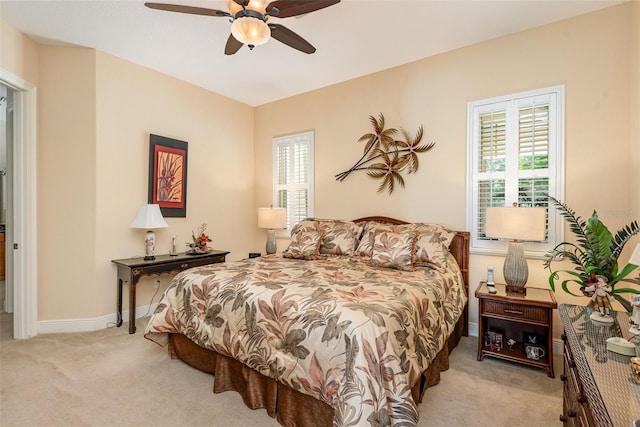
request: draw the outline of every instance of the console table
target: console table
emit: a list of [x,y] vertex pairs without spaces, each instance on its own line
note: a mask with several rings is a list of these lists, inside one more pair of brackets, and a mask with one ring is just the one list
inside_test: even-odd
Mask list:
[[123,324],[122,313],[122,305],[123,285],[124,281],[129,283],[129,333],[132,334],[136,331],[135,321],[136,301],[136,284],[142,276],[158,275],[164,273],[179,272],[194,267],[211,264],[224,262],[228,251],[222,251],[214,250],[204,254],[189,255],[184,253],[174,256],[168,255],[159,255],[153,260],[146,261],[141,257],[113,260],[111,261],[117,265],[117,284],[118,288],[117,311],[117,326],[119,327]]
[[[574,305],[562,304],[558,309],[564,325],[564,371],[561,377],[563,384],[563,414],[559,417],[565,426],[612,427],[616,426],[631,427],[636,420],[640,419],[640,380],[632,372],[630,366],[630,357],[606,350],[606,340],[610,337],[623,337],[630,340],[629,325],[629,314],[624,312],[614,312],[615,323],[605,324],[593,321],[588,317],[592,312],[591,308]],[[640,340],[634,339],[630,341],[636,344],[636,352],[640,355]]]

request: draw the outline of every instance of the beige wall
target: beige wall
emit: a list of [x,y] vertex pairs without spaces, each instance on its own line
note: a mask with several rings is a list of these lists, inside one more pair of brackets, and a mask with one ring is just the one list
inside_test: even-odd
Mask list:
[[96,175],[96,103],[95,88],[96,54],[94,50],[68,47],[40,46],[40,83],[38,90],[37,188],[38,258],[38,320],[95,317],[96,288],[95,283],[96,237]]
[[4,20],[0,19],[0,68],[9,72],[34,85],[38,84],[38,45]]
[[[255,219],[253,188],[253,108],[159,73],[91,49],[37,45],[12,27],[2,22],[2,68],[37,85],[38,95],[37,175],[38,209],[38,321],[82,319],[97,319],[115,312],[116,292],[115,267],[109,260],[143,254],[143,231],[128,228],[139,207],[147,201],[148,159],[149,133],[189,141],[187,218],[168,218],[168,229],[157,230],[157,253],[167,253],[172,235],[176,236],[181,249],[200,224],[207,223],[214,247],[231,251],[230,260],[244,257],[250,251]],[[138,294],[138,307],[149,304],[154,287],[144,285],[152,279],[142,279]],[[165,288],[170,277],[166,275],[160,277]]]
[[[630,221],[622,213],[630,211],[631,182],[638,174],[628,159],[631,145],[630,122],[632,65],[631,60],[631,5],[627,4],[420,60],[410,64],[256,108],[255,118],[256,204],[267,205],[271,198],[271,140],[273,136],[310,129],[315,129],[315,204],[317,217],[350,218],[381,214],[413,221],[419,220],[443,223],[455,229],[465,229],[466,153],[466,108],[469,101],[561,84],[566,86],[566,202],[585,217],[595,208],[611,229]],[[425,127],[425,141],[437,141],[436,148],[421,156],[420,172],[407,177],[405,190],[399,189],[391,195],[376,192],[378,182],[361,173],[354,173],[343,182],[335,182],[333,175],[351,166],[363,152],[357,138],[369,131],[368,116],[384,112],[388,126],[404,127],[412,132],[421,124]],[[471,256],[471,284],[473,288],[484,278],[487,264],[493,264],[501,280],[503,257]],[[539,260],[530,260],[530,285],[546,287],[548,274]],[[477,322],[477,302],[471,299],[471,321]],[[558,301],[572,301],[568,296],[558,293]]]
[[[187,218],[166,218],[169,228],[156,230],[157,253],[167,253],[170,249],[171,237],[175,235],[181,252],[199,225],[205,222],[214,248],[231,251],[228,260],[246,257],[251,248],[255,218],[253,203],[253,108],[246,105],[98,51],[97,56],[97,124],[96,128],[97,140],[96,198],[94,279],[97,291],[96,314],[114,313],[115,304],[115,268],[109,260],[144,255],[144,230],[128,228],[140,205],[147,202],[149,133],[188,141]],[[138,306],[148,305],[153,288],[142,283],[138,288]],[[165,275],[160,278],[164,289],[171,276]]]
[[[631,124],[631,151],[630,155],[632,170],[636,171],[635,177],[631,193],[631,204],[634,218],[640,218],[640,173],[636,172],[640,170],[640,77],[640,42],[640,1],[634,1],[632,4],[632,11],[631,15],[632,25],[631,53],[630,57],[632,62],[631,75],[632,76],[631,83],[632,105],[630,110]],[[636,238],[636,242],[640,243],[640,238]]]

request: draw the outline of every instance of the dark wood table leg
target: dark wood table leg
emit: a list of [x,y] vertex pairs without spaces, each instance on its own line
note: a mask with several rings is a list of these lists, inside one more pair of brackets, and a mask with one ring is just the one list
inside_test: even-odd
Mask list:
[[117,321],[116,326],[119,327],[121,326],[123,322],[122,315],[122,303],[123,285],[123,281],[122,277],[118,274],[117,305]]
[[484,339],[484,326],[482,314],[483,312],[483,301],[481,298],[479,302],[479,306],[478,317],[479,317],[478,324],[478,339],[477,360],[482,361],[484,357],[483,351]]
[[548,359],[547,375],[551,378],[555,378],[554,371],[553,343],[553,339],[552,335],[553,329],[553,310],[549,310],[548,313],[549,319],[548,336],[547,347],[548,355],[547,359]]
[[135,323],[136,319],[136,279],[132,278],[130,282],[129,291],[129,334],[134,334],[136,331],[136,327]]

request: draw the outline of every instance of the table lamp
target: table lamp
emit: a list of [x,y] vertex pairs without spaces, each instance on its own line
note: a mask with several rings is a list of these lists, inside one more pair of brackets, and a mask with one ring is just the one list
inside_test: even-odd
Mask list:
[[259,228],[264,228],[268,229],[268,237],[266,245],[266,254],[272,254],[277,251],[275,236],[275,229],[282,229],[286,228],[287,224],[286,209],[269,207],[270,208],[259,208],[258,213],[258,224]]
[[503,268],[503,273],[506,284],[507,291],[516,292],[525,292],[524,288],[528,278],[528,266],[524,254],[523,241],[544,241],[546,237],[546,208],[528,208],[518,207],[515,202],[513,207],[487,207],[486,212],[486,222],[485,235],[489,238],[505,239],[509,241],[507,253]]
[[162,215],[158,204],[146,204],[141,206],[134,220],[130,226],[132,228],[146,229],[147,231],[145,235],[145,261],[151,260],[155,260],[154,252],[155,250],[155,234],[153,229],[160,228],[166,228],[168,225]]

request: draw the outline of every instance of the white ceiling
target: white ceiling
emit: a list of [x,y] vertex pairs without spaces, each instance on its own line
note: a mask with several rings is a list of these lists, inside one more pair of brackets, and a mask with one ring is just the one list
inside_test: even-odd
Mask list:
[[[192,15],[154,10],[144,7],[144,1],[58,0],[34,1],[12,1],[0,0],[0,17],[40,43],[65,44],[94,48],[186,81],[252,106],[256,106],[403,64],[450,50],[619,4],[627,0],[504,0],[498,1],[476,0],[343,0],[337,5],[299,17],[271,20],[286,26],[306,39],[318,49],[313,55],[304,54],[273,39],[251,51],[246,46],[233,56],[223,55],[224,47],[230,31],[228,18]],[[227,0],[154,0],[152,1],[227,10]]]

